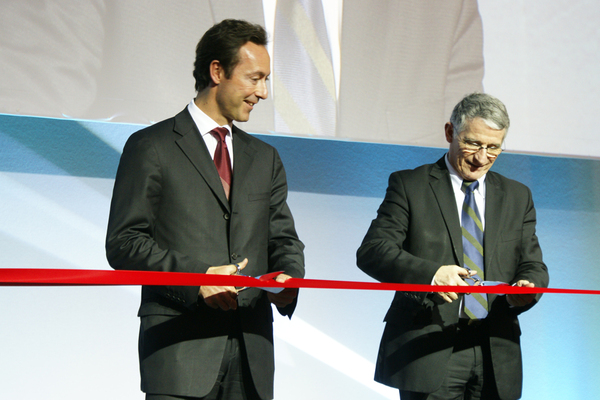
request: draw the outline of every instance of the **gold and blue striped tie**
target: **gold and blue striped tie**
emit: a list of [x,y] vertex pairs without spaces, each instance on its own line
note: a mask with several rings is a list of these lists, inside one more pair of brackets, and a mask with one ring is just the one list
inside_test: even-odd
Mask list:
[[[465,193],[465,198],[462,210],[462,236],[464,263],[464,268],[476,271],[474,278],[480,281],[484,281],[484,258],[483,243],[484,235],[483,226],[475,200],[474,191],[479,185],[479,181],[463,181],[462,189]],[[487,294],[479,293],[475,293],[464,296],[464,312],[468,315],[470,319],[482,319],[486,317],[488,313],[488,307]]]

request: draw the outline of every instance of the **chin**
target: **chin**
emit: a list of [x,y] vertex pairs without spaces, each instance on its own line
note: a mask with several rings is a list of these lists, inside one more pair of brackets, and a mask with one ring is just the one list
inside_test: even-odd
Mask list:
[[474,181],[479,179],[486,173],[484,172],[479,172],[481,173],[471,174],[470,176],[470,180]]
[[474,181],[480,178],[483,174],[484,173],[475,173],[468,171],[460,174],[464,180],[470,181]]
[[250,114],[248,113],[244,113],[242,114],[237,116],[236,121],[241,122],[247,122],[249,120]]

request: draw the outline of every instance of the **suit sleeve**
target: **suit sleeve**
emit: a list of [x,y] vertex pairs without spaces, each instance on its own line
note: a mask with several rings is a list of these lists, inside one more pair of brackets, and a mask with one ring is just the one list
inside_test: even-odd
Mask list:
[[372,222],[362,243],[357,252],[357,264],[360,269],[375,279],[382,282],[401,283],[430,284],[435,273],[441,265],[437,262],[418,257],[408,252],[405,247],[412,216],[412,206],[409,200],[402,177],[400,173],[395,173],[390,176],[389,183],[385,198],[378,210],[376,219]]
[[285,171],[279,155],[276,153],[274,159],[272,182],[272,188],[269,213],[269,271],[283,271],[287,274],[296,278],[300,278],[304,277],[304,260],[303,253],[304,245],[298,238],[295,228],[294,221],[290,210],[287,204],[287,197],[288,189]]
[[[106,246],[107,259],[112,267],[119,270],[133,270],[204,273],[209,268],[208,264],[171,249],[160,248],[154,237],[159,204],[161,200],[162,177],[161,170],[161,160],[150,135],[145,135],[140,132],[131,136],[125,145],[116,176],[107,231]],[[177,287],[157,286],[152,289],[171,299],[189,306],[197,301],[198,287]]]
[[[527,197],[525,212],[523,220],[521,242],[519,259],[515,275],[511,278],[509,283],[513,284],[520,280],[526,280],[535,284],[536,287],[548,287],[549,281],[549,275],[547,267],[543,261],[541,248],[536,233],[536,212],[532,198],[531,191],[526,187]],[[525,311],[534,306],[537,302],[541,298],[542,294],[537,294],[534,302],[524,307],[517,307],[513,309],[518,313]]]
[[[304,245],[299,239],[295,229],[294,221],[290,210],[287,204],[287,199],[288,189],[285,171],[281,160],[276,150],[273,161],[272,190],[271,194],[269,214],[269,240],[268,244],[269,264],[269,272],[281,271],[295,278],[303,278],[305,274],[303,249]],[[278,309],[282,315],[291,315],[297,302],[295,301],[287,307]]]

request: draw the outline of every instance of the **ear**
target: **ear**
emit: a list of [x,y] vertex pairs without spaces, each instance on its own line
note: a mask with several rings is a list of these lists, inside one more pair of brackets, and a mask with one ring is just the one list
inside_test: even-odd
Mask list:
[[213,60],[210,65],[209,68],[210,75],[211,79],[215,85],[218,85],[224,77],[224,71],[222,66],[218,60]]
[[448,122],[445,125],[445,133],[446,139],[448,143],[452,143],[454,134],[453,127],[452,123]]

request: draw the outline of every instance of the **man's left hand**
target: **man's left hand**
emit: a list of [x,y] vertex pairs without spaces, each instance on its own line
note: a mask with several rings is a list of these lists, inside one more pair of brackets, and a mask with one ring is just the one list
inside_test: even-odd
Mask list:
[[[278,307],[284,307],[292,303],[297,296],[298,290],[297,288],[285,288],[284,290],[278,293],[274,293],[268,292],[267,295],[270,302],[274,304]],[[292,277],[286,274],[279,274],[275,279],[277,282],[282,283],[286,281]]]
[[[525,306],[531,303],[535,299],[535,294],[507,294],[507,300],[510,305],[514,307],[520,307]],[[520,280],[513,286],[522,287],[527,287],[531,288],[535,287],[535,285],[526,280]]]

